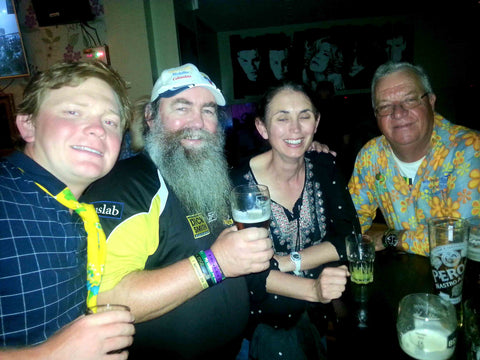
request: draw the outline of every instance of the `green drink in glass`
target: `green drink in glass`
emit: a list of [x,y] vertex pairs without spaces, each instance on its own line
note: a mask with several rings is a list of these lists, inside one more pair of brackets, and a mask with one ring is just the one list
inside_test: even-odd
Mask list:
[[349,270],[351,274],[351,281],[357,284],[367,284],[373,282],[375,251],[375,245],[373,240],[368,235],[354,234],[346,236],[346,248],[349,265]]

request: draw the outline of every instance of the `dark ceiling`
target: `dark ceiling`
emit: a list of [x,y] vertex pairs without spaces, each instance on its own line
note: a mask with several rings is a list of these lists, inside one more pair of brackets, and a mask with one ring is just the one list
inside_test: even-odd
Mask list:
[[303,0],[175,0],[175,8],[195,12],[196,17],[215,32],[233,31],[245,29],[259,28],[324,21],[357,18],[419,14],[434,15],[435,13],[454,14],[473,10],[478,11],[479,5],[479,0],[458,0],[446,2],[438,0]]

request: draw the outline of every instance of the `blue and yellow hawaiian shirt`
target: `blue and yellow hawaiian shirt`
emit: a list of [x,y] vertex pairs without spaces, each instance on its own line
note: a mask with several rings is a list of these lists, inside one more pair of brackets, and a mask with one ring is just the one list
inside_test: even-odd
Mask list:
[[402,238],[404,249],[408,252],[428,256],[429,251],[427,219],[435,217],[447,216],[467,218],[480,215],[480,133],[451,123],[436,113],[430,150],[420,165],[413,183],[409,184],[402,175],[393,157],[389,143],[384,136],[372,139],[362,148],[357,156],[353,173],[349,183],[349,189],[360,220],[363,233],[369,229],[379,207],[389,228],[400,230],[406,230]]

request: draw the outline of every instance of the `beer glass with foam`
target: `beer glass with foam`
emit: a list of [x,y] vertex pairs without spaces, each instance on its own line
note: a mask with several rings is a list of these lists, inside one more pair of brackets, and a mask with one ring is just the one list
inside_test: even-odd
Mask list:
[[441,297],[433,294],[423,293],[417,293],[405,296],[399,303],[397,322],[397,332],[400,346],[407,354],[415,359],[424,360],[446,360],[451,358],[455,350],[457,337],[457,321],[455,307],[447,300],[442,299]]
[[232,216],[239,230],[250,227],[265,227],[268,231],[271,214],[271,203],[269,191],[267,185],[256,184],[258,185],[240,185],[233,188],[230,198],[232,214]]

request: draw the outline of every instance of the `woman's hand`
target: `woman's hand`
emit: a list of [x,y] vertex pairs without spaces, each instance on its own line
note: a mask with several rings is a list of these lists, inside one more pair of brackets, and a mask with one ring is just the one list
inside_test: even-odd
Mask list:
[[338,154],[334,151],[329,149],[329,148],[326,144],[322,144],[317,141],[313,141],[311,145],[308,149],[308,151],[314,151],[318,152],[329,153],[333,155],[334,156],[336,156]]
[[315,287],[319,301],[323,303],[327,303],[334,299],[340,298],[345,289],[347,281],[347,277],[351,275],[350,274],[346,266],[343,265],[338,267],[328,267],[324,269],[318,278],[315,282]]

